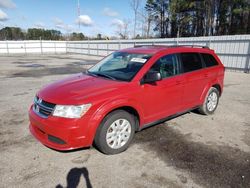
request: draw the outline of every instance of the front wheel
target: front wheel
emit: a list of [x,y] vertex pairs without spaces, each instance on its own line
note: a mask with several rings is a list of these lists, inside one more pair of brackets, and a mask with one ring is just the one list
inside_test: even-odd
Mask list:
[[210,90],[209,90],[207,95],[202,106],[200,106],[199,110],[201,114],[208,115],[213,114],[216,109],[218,105],[219,99],[219,92],[216,88],[212,87],[211,86]]
[[128,147],[134,136],[135,130],[135,120],[134,116],[127,112],[123,110],[116,110],[107,115],[104,119],[99,127],[98,127],[94,141],[97,148],[102,152],[106,154],[115,154],[120,153],[126,150]]

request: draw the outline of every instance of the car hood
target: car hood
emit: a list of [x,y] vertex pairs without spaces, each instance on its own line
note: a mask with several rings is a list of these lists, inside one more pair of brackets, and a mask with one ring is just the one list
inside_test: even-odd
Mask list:
[[51,103],[69,105],[78,105],[82,104],[86,102],[92,102],[89,99],[98,95],[102,95],[108,92],[112,92],[122,86],[126,84],[126,82],[122,82],[118,81],[110,80],[103,78],[95,77],[81,73],[56,82],[44,87],[44,88],[39,91],[38,96],[44,100]]

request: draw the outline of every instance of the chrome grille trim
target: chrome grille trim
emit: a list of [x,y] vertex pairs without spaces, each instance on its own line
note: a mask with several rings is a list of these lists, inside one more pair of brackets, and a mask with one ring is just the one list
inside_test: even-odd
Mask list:
[[43,118],[48,118],[49,115],[51,115],[55,107],[55,104],[47,102],[36,96],[34,100],[33,111],[39,116]]

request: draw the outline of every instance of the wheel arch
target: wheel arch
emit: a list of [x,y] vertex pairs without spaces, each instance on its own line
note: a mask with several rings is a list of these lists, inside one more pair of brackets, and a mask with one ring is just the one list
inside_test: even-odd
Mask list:
[[211,86],[215,88],[219,91],[219,96],[221,96],[222,92],[221,86],[219,84],[215,84]]
[[221,96],[222,92],[222,88],[220,84],[218,82],[214,81],[215,82],[209,83],[205,86],[203,91],[200,97],[200,101],[201,105],[203,103],[208,92],[211,87],[212,87],[216,88],[219,92],[219,96]]
[[99,108],[96,113],[92,116],[90,125],[88,127],[89,135],[88,133],[90,143],[93,143],[96,133],[102,122],[107,115],[117,110],[123,110],[131,114],[135,117],[136,125],[135,130],[138,131],[139,131],[140,125],[142,121],[141,117],[142,117],[141,113],[140,113],[139,109],[129,103],[125,103],[121,101],[120,102],[116,101],[115,106],[114,103],[108,103],[105,105]]
[[118,110],[123,110],[131,114],[135,117],[136,125],[135,129],[137,130],[135,131],[138,131],[140,126],[140,122],[141,122],[140,116],[138,112],[135,108],[131,106],[126,105],[124,106],[123,106],[115,108],[105,115],[105,117],[112,112]]

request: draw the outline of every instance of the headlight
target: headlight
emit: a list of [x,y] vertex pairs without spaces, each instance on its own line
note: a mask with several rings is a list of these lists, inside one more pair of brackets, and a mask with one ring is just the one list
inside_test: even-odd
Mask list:
[[91,104],[86,104],[77,106],[69,105],[56,105],[53,113],[53,117],[54,116],[69,118],[79,118],[85,114],[91,106]]

